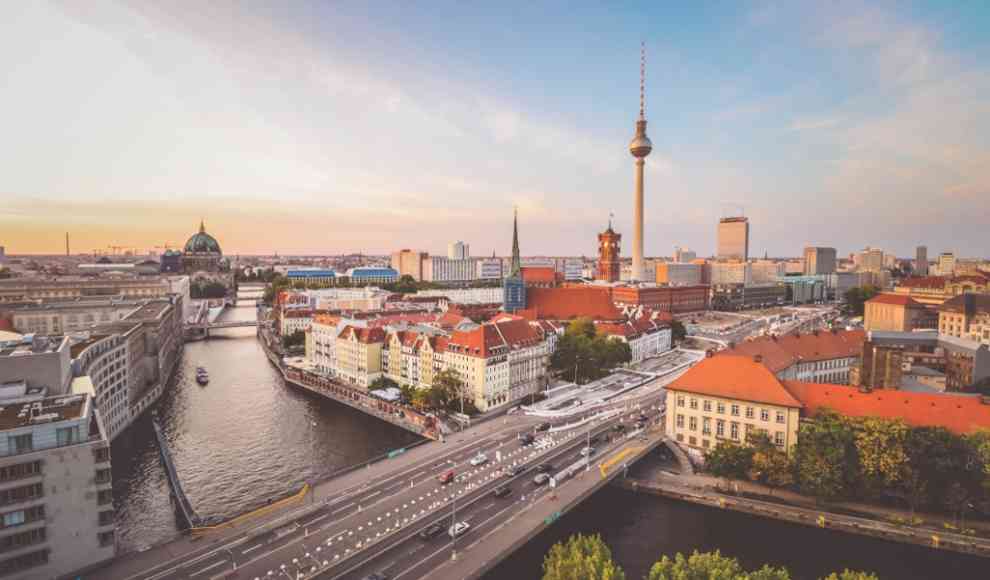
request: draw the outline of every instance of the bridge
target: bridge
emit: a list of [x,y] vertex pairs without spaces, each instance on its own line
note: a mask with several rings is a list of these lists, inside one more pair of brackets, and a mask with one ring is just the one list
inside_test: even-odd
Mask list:
[[242,321],[207,322],[201,322],[184,325],[189,329],[193,329],[208,330],[228,328],[254,327],[258,326],[258,320],[240,320]]
[[[351,467],[324,480],[310,482],[312,491],[306,505],[239,520],[236,525],[202,535],[198,533],[141,552],[124,555],[89,576],[93,578],[148,580],[242,578],[363,578],[374,573],[413,578],[477,578],[614,478],[624,476],[626,469],[662,442],[662,416],[658,411],[664,396],[663,386],[674,374],[612,401],[581,420],[553,418],[549,430],[534,431],[541,418],[518,413],[483,421],[447,439],[447,443],[431,442],[393,451],[374,462]],[[459,538],[450,538],[446,529],[454,522],[467,522],[471,528]],[[616,430],[616,425],[632,426],[644,411],[649,417],[645,429]],[[493,497],[493,489],[501,484],[511,488],[508,497]],[[553,477],[548,485],[533,484],[537,472]],[[524,445],[518,436],[535,432],[536,442]],[[444,485],[437,478],[451,470],[456,480]],[[439,533],[422,538],[419,534],[436,523]],[[589,459],[581,450],[590,444],[594,449]],[[471,462],[480,453],[485,455],[484,463]]]

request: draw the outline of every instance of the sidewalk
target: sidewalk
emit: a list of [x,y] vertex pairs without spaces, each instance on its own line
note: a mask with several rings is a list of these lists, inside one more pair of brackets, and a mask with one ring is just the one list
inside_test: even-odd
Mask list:
[[110,580],[122,580],[137,575],[148,575],[152,569],[173,559],[194,557],[219,549],[226,543],[277,528],[320,508],[325,500],[401,473],[423,462],[457,450],[505,430],[518,429],[526,418],[520,417],[514,421],[490,421],[454,435],[446,443],[426,442],[392,458],[385,458],[326,480],[315,483],[302,505],[286,506],[220,530],[197,536],[185,535],[143,551],[120,554],[107,565],[85,574],[84,578],[106,578]]

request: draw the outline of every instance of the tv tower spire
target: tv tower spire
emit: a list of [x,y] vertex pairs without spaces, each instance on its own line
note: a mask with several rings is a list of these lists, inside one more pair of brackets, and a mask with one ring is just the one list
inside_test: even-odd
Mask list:
[[652,144],[646,133],[647,122],[645,116],[645,41],[641,46],[640,79],[640,106],[639,117],[636,123],[636,130],[635,135],[629,146],[630,153],[635,157],[634,219],[632,273],[633,281],[642,282],[644,273],[643,260],[643,208],[644,202],[643,197],[645,157],[652,151]]

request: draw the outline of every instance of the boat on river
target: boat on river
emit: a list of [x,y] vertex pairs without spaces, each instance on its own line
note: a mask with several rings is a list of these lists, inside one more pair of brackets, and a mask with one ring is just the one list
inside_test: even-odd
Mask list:
[[199,385],[204,386],[209,383],[209,377],[208,373],[205,368],[200,366],[196,370],[196,381]]

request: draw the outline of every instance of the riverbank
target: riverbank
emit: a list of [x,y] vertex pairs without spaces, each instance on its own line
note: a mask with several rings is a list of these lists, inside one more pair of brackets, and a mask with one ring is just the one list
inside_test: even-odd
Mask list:
[[[694,474],[689,475],[673,473],[654,464],[638,468],[632,477],[616,480],[615,485],[633,492],[660,496],[684,502],[819,528],[941,550],[947,550],[990,559],[990,540],[945,530],[905,525],[894,522],[910,521],[911,515],[897,510],[859,505],[835,504],[832,510],[816,507],[814,500],[791,492],[770,490],[747,482],[742,495],[725,493],[720,488],[720,480],[711,476]],[[870,517],[860,517],[851,513],[862,513]],[[927,514],[919,514],[923,520]],[[880,519],[885,514],[888,520]]]

